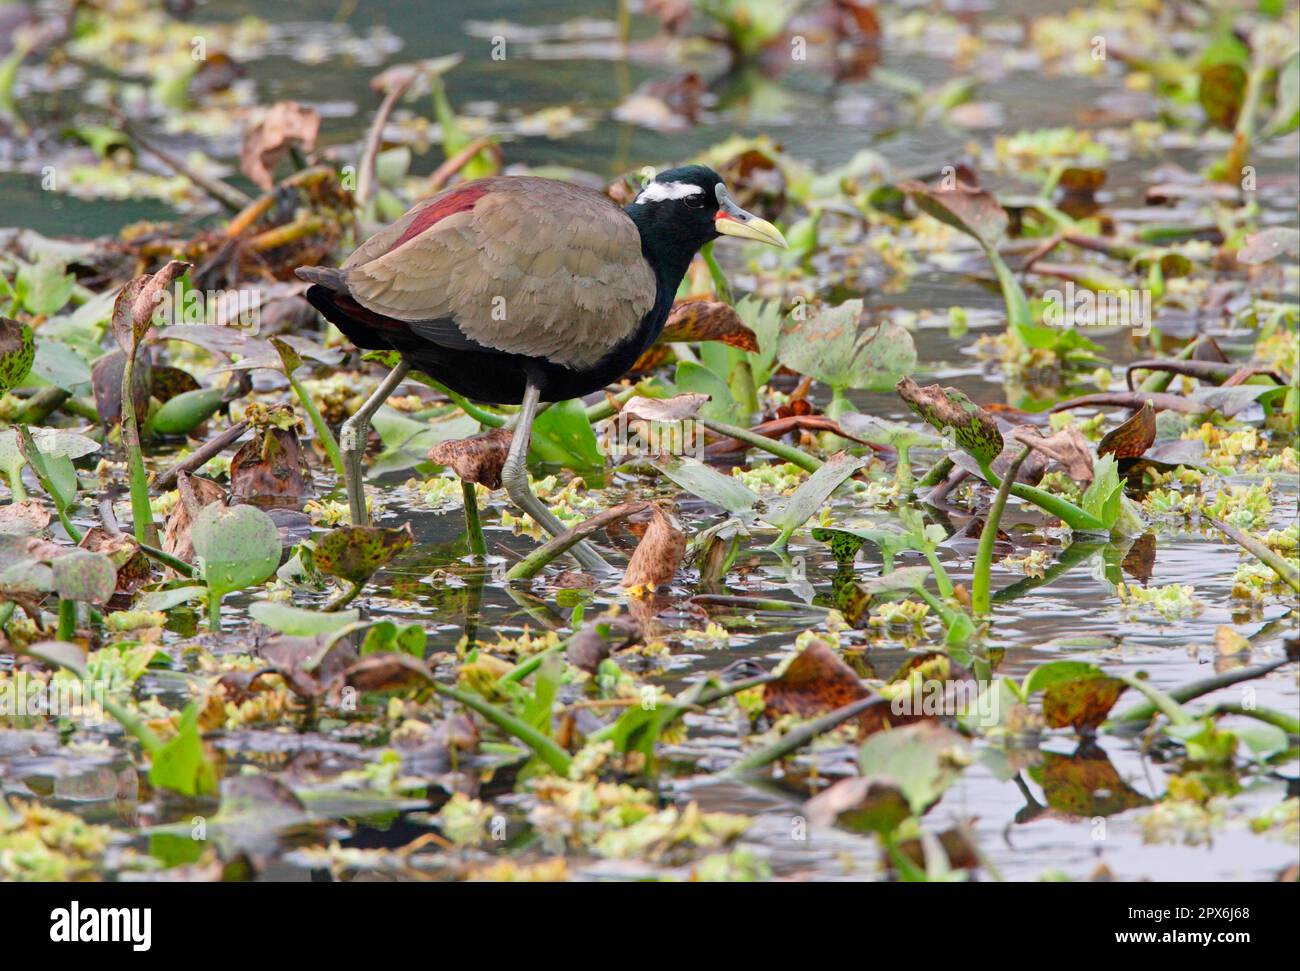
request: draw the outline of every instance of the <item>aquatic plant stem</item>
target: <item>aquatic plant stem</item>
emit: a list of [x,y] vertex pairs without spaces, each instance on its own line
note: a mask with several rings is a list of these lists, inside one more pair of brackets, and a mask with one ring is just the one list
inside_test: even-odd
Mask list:
[[[1010,490],[1011,494],[1038,507],[1048,513],[1055,516],[1077,531],[1098,533],[1107,532],[1105,525],[1087,512],[1069,501],[1040,489],[1013,481]],[[987,463],[981,463],[981,472],[990,485],[1000,489],[1001,479]]]
[[972,613],[977,617],[987,616],[990,611],[990,579],[993,554],[999,523],[1003,515],[1008,497],[1021,465],[1032,450],[1026,445],[1013,462],[999,487],[981,533],[975,561],[972,583]]
[[221,618],[220,611],[222,595],[221,591],[215,588],[209,588],[207,597],[209,630],[213,632],[220,632],[221,628]]
[[475,484],[466,480],[462,480],[461,485],[468,539],[472,554],[477,557],[487,557],[487,548],[478,510]]
[[66,599],[59,599],[58,610],[57,638],[62,641],[72,641],[75,636],[77,621],[77,601]]
[[518,739],[526,745],[544,762],[562,777],[568,777],[572,758],[555,741],[521,720],[490,704],[477,696],[437,682],[430,682],[432,689],[437,693],[470,708],[508,734]]
[[305,388],[292,372],[286,371],[286,375],[292,388],[309,419],[317,438],[340,479],[344,476],[344,465],[337,441],[331,430]]
[[79,544],[82,538],[81,532],[72,522],[67,513],[66,504],[53,483],[42,455],[32,439],[30,431],[26,425],[15,425],[21,449],[42,488],[50,497],[55,507],[56,513],[70,539],[75,543]]
[[809,472],[815,472],[824,464],[821,460],[797,448],[786,445],[778,441],[740,427],[711,419],[701,417],[700,421],[708,428],[716,433],[730,437],[792,463]]
[[134,377],[138,347],[133,347],[126,355],[122,378],[120,423],[122,443],[127,453],[129,472],[129,483],[134,535],[138,543],[158,546],[158,540],[148,493],[148,482],[143,460],[134,396]]

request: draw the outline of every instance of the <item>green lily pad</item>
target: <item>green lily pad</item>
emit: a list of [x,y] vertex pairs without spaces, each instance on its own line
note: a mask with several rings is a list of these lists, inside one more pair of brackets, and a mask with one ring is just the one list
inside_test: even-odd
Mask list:
[[192,543],[204,578],[210,590],[225,594],[264,582],[279,565],[281,546],[277,527],[268,515],[255,507],[247,505],[225,506],[220,503],[213,503],[204,507],[194,522],[191,532]]
[[105,554],[77,549],[54,559],[51,564],[55,591],[61,599],[85,603],[104,604],[111,598],[116,588],[117,572],[110,558]]
[[359,620],[360,614],[357,609],[325,613],[319,610],[301,608],[273,601],[258,601],[250,605],[249,612],[253,619],[283,634],[298,637],[311,637],[331,633]]
[[780,336],[777,354],[783,365],[835,388],[850,388],[874,391],[887,391],[912,372],[916,364],[916,351],[910,332],[889,320],[862,324],[863,304],[861,300],[850,300],[836,307],[807,310],[807,320],[786,319]]

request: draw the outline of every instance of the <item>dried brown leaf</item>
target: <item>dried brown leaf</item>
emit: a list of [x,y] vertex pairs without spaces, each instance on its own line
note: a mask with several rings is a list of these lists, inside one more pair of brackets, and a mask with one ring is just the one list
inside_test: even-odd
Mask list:
[[652,509],[652,521],[630,559],[621,583],[625,587],[652,588],[669,584],[682,561],[686,547],[686,538],[670,508],[657,503]]
[[501,474],[513,436],[512,430],[497,428],[472,437],[441,442],[432,447],[428,453],[429,460],[453,469],[462,480],[481,485],[489,489],[498,489],[501,485]]
[[293,101],[281,101],[272,105],[260,123],[246,134],[241,150],[240,170],[258,186],[269,191],[275,184],[273,172],[280,158],[293,146],[308,152],[314,148],[320,125],[320,117],[314,109],[305,108]]

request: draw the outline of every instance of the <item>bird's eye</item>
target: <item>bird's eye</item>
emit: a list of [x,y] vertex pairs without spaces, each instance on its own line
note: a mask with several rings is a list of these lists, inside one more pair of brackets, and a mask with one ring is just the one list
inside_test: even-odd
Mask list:
[[703,193],[694,193],[684,197],[683,202],[688,208],[695,209],[703,208],[704,204]]

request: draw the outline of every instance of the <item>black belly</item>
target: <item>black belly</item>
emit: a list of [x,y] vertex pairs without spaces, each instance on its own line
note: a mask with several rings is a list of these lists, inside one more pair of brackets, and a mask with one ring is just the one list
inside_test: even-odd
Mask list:
[[633,335],[612,349],[594,365],[581,369],[568,368],[541,358],[495,351],[445,347],[413,334],[406,323],[368,311],[347,297],[315,284],[305,293],[308,300],[358,347],[370,350],[397,350],[411,366],[473,401],[495,404],[520,404],[529,375],[533,375],[541,387],[541,401],[552,402],[581,397],[599,390],[624,376],[640,354],[659,337],[667,317],[667,310],[658,299]]

